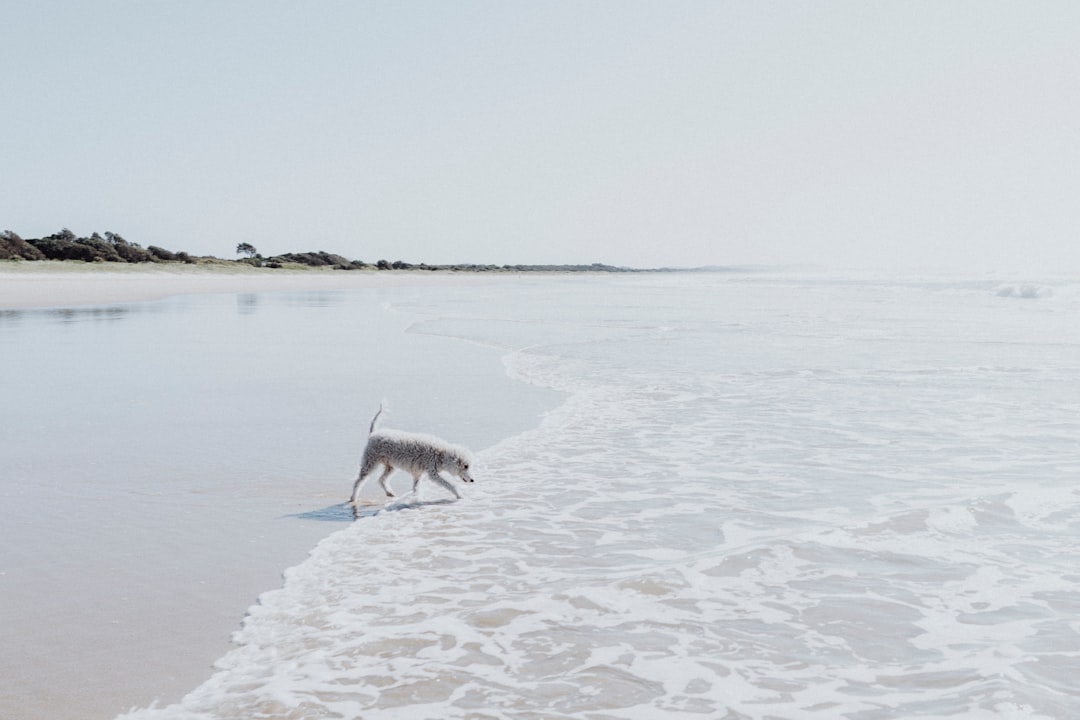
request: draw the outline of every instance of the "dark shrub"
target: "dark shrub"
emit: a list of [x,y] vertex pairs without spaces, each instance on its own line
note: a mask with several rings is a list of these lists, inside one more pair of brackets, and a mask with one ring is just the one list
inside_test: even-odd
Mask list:
[[130,263],[153,262],[153,257],[147,250],[142,248],[135,244],[127,244],[120,246],[116,246],[115,249],[117,253],[123,261]]
[[324,266],[330,264],[325,258],[322,253],[304,252],[300,253],[287,253],[274,258],[280,262],[287,262],[316,267]]
[[122,261],[114,246],[95,233],[90,238],[78,238],[69,229],[65,228],[60,231],[45,238],[28,240],[28,242],[36,248],[48,259],[63,260],[77,260],[89,262],[98,261]]
[[0,232],[0,259],[13,259],[40,260],[44,259],[44,255],[39,250],[11,230]]
[[178,261],[179,259],[175,253],[160,247],[151,245],[147,249],[150,255],[157,261]]
[[354,263],[343,256],[323,251],[315,252],[288,253],[272,257],[271,260],[280,263],[286,262],[300,264],[315,267],[332,267],[344,269],[353,269]]
[[94,250],[90,245],[79,243],[73,233],[65,228],[58,233],[44,238],[27,240],[28,242],[40,251],[47,259],[60,260],[78,260],[90,262],[94,260],[96,256]]
[[112,245],[121,259],[128,263],[151,262],[153,258],[148,251],[142,248],[139,244],[127,241],[121,236],[106,230],[105,237],[106,241]]
[[113,262],[124,262],[123,258],[119,255],[115,247],[95,232],[90,238],[79,238],[74,241],[78,244],[91,248],[94,256],[93,260]]

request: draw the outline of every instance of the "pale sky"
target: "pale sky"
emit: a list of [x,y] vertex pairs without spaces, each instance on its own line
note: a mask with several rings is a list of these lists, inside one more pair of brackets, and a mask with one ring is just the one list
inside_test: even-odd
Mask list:
[[234,258],[237,242],[250,242],[264,254],[321,249],[368,261],[523,263],[602,262],[632,266],[795,263],[1080,268],[1080,2],[905,2],[452,1],[330,2],[107,0],[0,0],[0,227],[33,238],[67,227],[81,235],[110,230],[145,245]]

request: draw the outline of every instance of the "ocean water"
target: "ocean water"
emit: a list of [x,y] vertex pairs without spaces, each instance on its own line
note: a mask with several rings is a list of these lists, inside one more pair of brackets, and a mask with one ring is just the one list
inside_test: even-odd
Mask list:
[[[459,370],[426,379],[434,431],[476,445],[480,436],[456,437],[482,408],[467,398],[483,394],[486,403],[545,408],[538,426],[510,428],[501,442],[481,449],[463,500],[452,504],[430,483],[408,501],[364,504],[353,522],[338,521],[304,560],[286,571],[282,587],[262,593],[211,674],[177,703],[134,710],[124,718],[173,720],[263,718],[643,718],[1056,718],[1080,717],[1080,336],[1080,283],[1074,279],[761,272],[616,276],[522,276],[381,298],[406,333]],[[510,382],[488,388],[491,374],[478,375],[464,393],[454,390],[463,366],[500,356]],[[410,428],[426,419],[407,405],[386,423]],[[316,409],[305,422],[314,431],[326,421]],[[348,293],[336,317],[348,318]]]
[[1073,281],[762,272],[595,277],[522,277],[400,302],[412,334],[443,335],[499,349],[511,378],[563,394],[539,425],[483,450],[462,502],[442,505],[430,485],[416,502],[365,506],[356,521],[327,537],[252,608],[213,675],[176,705],[139,710],[127,718],[604,718],[1068,718],[1080,716],[1080,322],[1080,285]]

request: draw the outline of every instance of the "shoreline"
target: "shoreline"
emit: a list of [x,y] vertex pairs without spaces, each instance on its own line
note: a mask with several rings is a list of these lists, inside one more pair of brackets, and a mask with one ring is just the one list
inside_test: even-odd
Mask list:
[[399,269],[378,269],[374,266],[349,270],[335,268],[298,265],[282,268],[256,267],[239,262],[199,263],[90,263],[79,261],[25,260],[21,261],[0,261],[0,310],[42,309],[155,300],[181,294],[231,293],[315,290],[342,290],[385,286],[428,285],[489,280],[510,276],[627,275],[738,271],[739,267],[663,268],[639,269],[599,265],[537,265],[497,266],[438,266],[412,265]]
[[[78,365],[51,381],[46,397],[29,390],[8,400],[9,418],[21,417],[25,431],[9,434],[4,452],[11,470],[2,489],[16,500],[6,510],[11,539],[0,580],[6,644],[22,648],[20,666],[4,668],[14,687],[0,693],[0,715],[17,707],[25,718],[68,717],[110,718],[131,708],[176,702],[213,673],[213,664],[232,648],[231,636],[262,593],[282,587],[284,571],[304,561],[316,544],[350,521],[340,511],[356,468],[356,408],[362,408],[364,427],[381,396],[394,398],[395,421],[450,437],[478,451],[534,426],[555,398],[508,375],[495,350],[455,339],[403,332],[411,321],[403,315],[377,311],[388,292],[441,298],[444,286],[473,284],[464,274],[279,271],[199,272],[196,268],[102,272],[112,268],[38,268],[0,274],[0,316],[29,311],[4,337],[29,387],[56,354],[55,336],[62,335],[64,351],[78,350]],[[375,295],[338,302],[298,323],[304,307],[282,297],[243,309],[227,298],[192,304],[165,303],[160,314],[121,314],[121,323],[56,325],[33,310],[145,301],[184,294],[367,289]],[[215,383],[210,413],[189,400],[199,379],[229,377],[230,352],[208,358],[208,347],[186,359],[186,318],[196,318],[200,338],[228,338],[244,326],[276,331],[244,335],[245,354],[260,357],[264,374],[255,381]],[[154,400],[169,411],[149,411],[129,382],[139,367],[129,362],[117,373],[114,358],[120,347],[134,348],[162,378],[181,378],[176,384],[154,382]],[[324,330],[309,337],[329,338],[299,365],[283,355],[312,321]],[[439,371],[442,401],[432,410],[420,379]],[[124,410],[106,425],[96,421],[101,398]],[[26,417],[66,418],[44,437]],[[75,667],[80,672],[61,692],[44,682]],[[337,332],[360,315],[365,338]],[[246,434],[243,444],[214,440],[241,426]],[[71,606],[60,586],[78,588],[81,603]],[[170,330],[152,342],[143,340],[149,328]],[[313,363],[325,366],[321,372],[300,371]],[[148,441],[167,436],[165,448]],[[108,451],[122,437],[121,452]],[[248,483],[260,489],[250,498]]]
[[111,266],[54,261],[28,261],[0,265],[0,310],[24,310],[160,300],[174,295],[317,290],[338,290],[407,285],[427,285],[461,281],[468,273],[438,273],[418,271],[345,271],[328,269],[290,270],[254,268],[249,266],[184,265],[180,264],[141,266],[118,264]]

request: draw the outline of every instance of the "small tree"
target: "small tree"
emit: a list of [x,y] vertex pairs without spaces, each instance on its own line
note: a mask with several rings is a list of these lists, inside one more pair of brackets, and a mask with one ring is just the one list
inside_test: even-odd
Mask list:
[[258,255],[257,250],[251,243],[244,242],[237,245],[236,249],[236,253],[247,257],[248,258],[254,258]]

